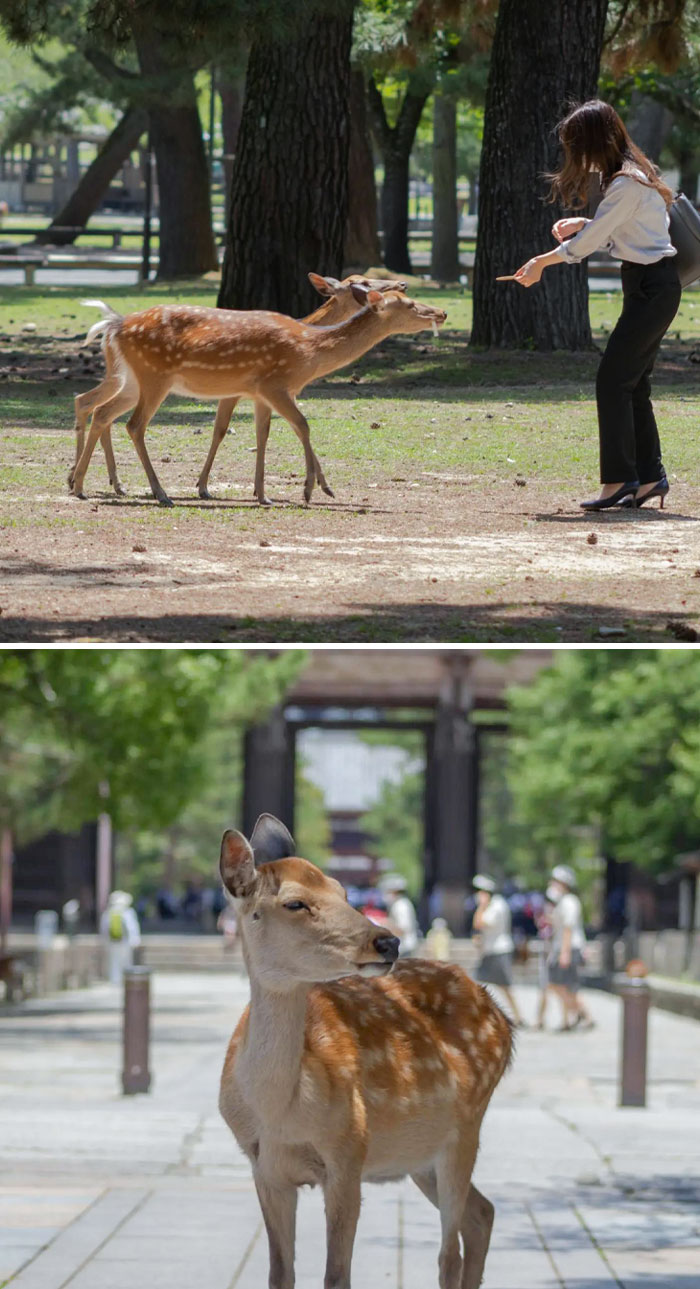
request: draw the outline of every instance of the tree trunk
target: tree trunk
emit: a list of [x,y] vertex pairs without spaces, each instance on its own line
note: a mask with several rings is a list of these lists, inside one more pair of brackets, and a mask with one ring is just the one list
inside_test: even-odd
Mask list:
[[625,123],[632,138],[637,145],[655,164],[659,163],[661,154],[673,124],[674,119],[672,111],[661,102],[634,89],[630,99],[630,106]]
[[[155,155],[159,197],[160,243],[159,279],[198,276],[218,267],[218,258],[212,229],[209,174],[193,75],[187,66],[174,64],[157,33],[135,31],[135,40],[141,73],[162,86],[159,95],[150,97],[149,112],[151,140]],[[167,82],[172,87],[169,92],[165,87]]]
[[425,89],[425,77],[410,79],[395,127],[389,127],[381,94],[374,81],[370,80],[368,88],[370,109],[374,134],[384,162],[384,178],[381,197],[381,214],[384,263],[389,269],[402,274],[411,274],[412,270],[408,246],[409,169],[411,152],[424,106],[430,95]]
[[362,270],[380,263],[381,258],[377,222],[377,204],[374,171],[374,162],[368,129],[365,78],[361,71],[357,70],[352,73],[350,89],[350,140],[348,170],[348,217],[345,244],[344,265]]
[[542,200],[548,187],[541,174],[556,167],[559,149],[553,130],[572,98],[581,101],[595,95],[608,0],[554,0],[544,7],[540,0],[500,0],[485,106],[485,123],[480,175],[479,221],[476,258],[472,344],[477,346],[532,347],[543,350],[591,348],[586,267],[562,264],[545,269],[541,283],[527,290],[514,283],[496,283],[496,275],[513,272],[533,255],[554,247],[550,228],[561,211]]
[[39,244],[63,245],[74,243],[76,233],[62,233],[53,230],[60,226],[84,227],[100,203],[111,182],[147,128],[148,120],[146,111],[139,107],[129,107],[113,130],[84,174],[66,203],[54,218],[48,228],[40,232],[34,241]]
[[433,224],[431,273],[433,278],[439,281],[452,282],[458,281],[460,275],[457,194],[457,156],[456,101],[454,97],[436,93],[433,106],[434,114],[433,141]]
[[354,0],[339,0],[332,6],[300,5],[293,33],[277,38],[272,33],[255,39],[249,57],[245,99],[233,174],[230,221],[218,305],[227,308],[266,308],[297,316],[310,312],[316,301],[307,277],[309,271],[341,276],[343,264],[343,246],[347,217],[350,56]]
[[225,194],[225,225],[228,226],[230,215],[230,200],[234,160],[243,109],[245,80],[245,73],[242,69],[239,74],[221,73],[222,78],[220,87],[222,132],[223,138],[223,159]]
[[700,160],[696,150],[682,149],[679,156],[679,188],[688,198],[691,202],[696,203],[698,190],[698,181],[700,173]]

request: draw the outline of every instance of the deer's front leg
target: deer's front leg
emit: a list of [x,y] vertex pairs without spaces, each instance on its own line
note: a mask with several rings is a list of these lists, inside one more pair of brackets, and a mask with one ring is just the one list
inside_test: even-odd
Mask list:
[[351,1283],[350,1274],[352,1254],[361,1201],[361,1176],[359,1167],[350,1171],[346,1169],[339,1173],[328,1172],[324,1188],[327,1236],[327,1259],[324,1289],[350,1289]]
[[255,1183],[268,1236],[270,1258],[269,1289],[294,1289],[294,1257],[297,1199],[297,1190],[295,1186],[269,1184],[262,1176],[255,1175]]

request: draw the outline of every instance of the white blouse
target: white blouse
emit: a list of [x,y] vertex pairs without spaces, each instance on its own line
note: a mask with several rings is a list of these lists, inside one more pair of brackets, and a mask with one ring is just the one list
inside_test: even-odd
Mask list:
[[555,249],[558,256],[571,263],[577,263],[595,251],[603,249],[616,259],[644,264],[675,255],[676,251],[670,240],[668,210],[660,193],[646,182],[640,182],[634,175],[642,177],[640,170],[616,177],[610,184],[593,218],[585,221],[584,229]]

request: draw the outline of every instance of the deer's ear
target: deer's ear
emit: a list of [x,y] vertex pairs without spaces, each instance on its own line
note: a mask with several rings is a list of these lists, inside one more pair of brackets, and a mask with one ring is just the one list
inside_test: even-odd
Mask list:
[[270,862],[293,856],[296,852],[294,840],[290,833],[283,823],[271,814],[264,813],[259,816],[251,837],[251,843],[256,863]]
[[332,296],[342,285],[337,279],[320,275],[313,272],[308,272],[308,279],[315,289],[322,295],[328,297]]
[[378,291],[373,289],[368,292],[366,298],[366,302],[375,312],[384,307],[384,300],[382,294]]
[[225,832],[222,839],[220,859],[220,874],[226,890],[236,899],[247,898],[253,891],[258,879],[255,869],[253,849],[247,840],[239,831],[231,829]]
[[356,302],[363,306],[367,304],[369,292],[368,287],[356,282],[351,284],[351,292]]

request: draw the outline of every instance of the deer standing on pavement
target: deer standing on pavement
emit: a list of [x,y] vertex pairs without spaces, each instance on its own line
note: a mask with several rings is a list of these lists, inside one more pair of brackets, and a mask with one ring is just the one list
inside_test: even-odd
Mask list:
[[[323,303],[302,321],[313,326],[332,325],[353,315],[361,307],[351,290],[353,284],[383,292],[390,289],[405,290],[405,282],[397,280],[371,279],[361,274],[352,274],[341,281],[311,272],[307,275],[311,283],[324,298]],[[110,347],[104,346],[106,374],[99,386],[75,397],[75,423],[76,447],[75,464],[68,477],[69,486],[72,490],[75,468],[83,451],[88,418],[92,412],[115,394],[121,391],[124,381]],[[227,431],[238,397],[219,400],[209,454],[197,483],[198,493],[202,499],[211,499],[207,484],[214,458]],[[111,438],[111,423],[102,430],[101,441],[107,464],[109,481],[117,496],[125,496],[125,491],[118,478]],[[85,301],[89,305],[98,304],[108,312],[108,307],[101,302]]]
[[223,834],[220,875],[236,909],[252,996],[231,1040],[221,1077],[220,1111],[250,1161],[268,1235],[270,1259],[269,1289],[293,1289],[297,1189],[303,1185],[320,1185],[325,1195],[327,1254],[324,1289],[350,1289],[350,1267],[363,1180],[382,1182],[410,1176],[440,1212],[442,1238],[438,1261],[440,1289],[477,1289],[481,1281],[493,1220],[493,1206],[471,1182],[483,1114],[511,1056],[511,1025],[487,992],[455,965],[417,960],[396,961],[400,941],[350,907],[342,886],[294,853],[294,841],[279,820],[262,815],[249,841],[234,829]]
[[155,473],[145,446],[145,432],[153,415],[170,391],[202,398],[234,400],[247,395],[255,400],[256,442],[257,448],[254,494],[261,504],[267,504],[264,491],[264,460],[272,410],[289,422],[304,447],[306,472],[303,497],[308,504],[316,481],[327,495],[333,496],[311,444],[309,426],[295,399],[310,382],[351,363],[390,334],[413,333],[443,324],[447,315],[442,310],[409,299],[401,291],[389,290],[384,294],[352,284],[351,290],[362,307],[352,318],[332,326],[317,327],[268,311],[228,311],[181,305],[160,305],[124,318],[100,303],[108,316],[90,328],[88,339],[101,333],[123,383],[95,408],[86,443],[73,471],[72,492],[82,498],[84,478],[96,442],[119,415],[137,403],[127,426],[155,497],[162,505],[172,505]]

